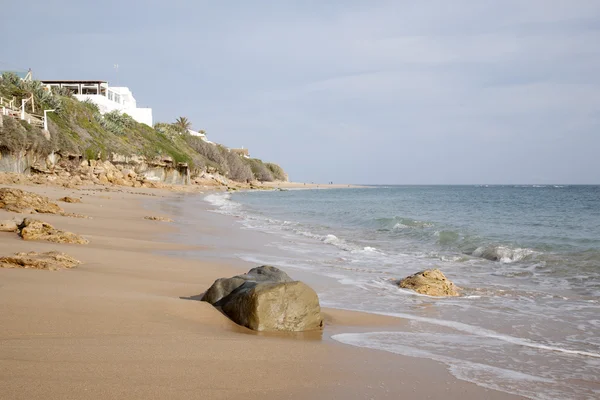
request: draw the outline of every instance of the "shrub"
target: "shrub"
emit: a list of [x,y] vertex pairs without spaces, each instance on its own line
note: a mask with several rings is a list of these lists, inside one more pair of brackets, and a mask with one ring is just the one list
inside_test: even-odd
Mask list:
[[239,155],[233,152],[227,152],[227,154],[225,157],[227,161],[228,171],[228,177],[233,180],[241,182],[246,182],[250,181],[254,179],[254,175],[250,166],[243,161]]
[[286,181],[287,177],[284,171],[279,165],[272,163],[264,163],[267,168],[271,173],[274,179],[278,181]]
[[52,90],[53,94],[60,96],[69,98],[73,98],[73,92],[70,90],[66,88],[62,87],[53,87]]
[[10,72],[4,72],[2,75],[2,79],[4,84],[17,86],[20,82],[20,78],[14,73]]
[[131,128],[135,126],[135,120],[127,114],[122,114],[117,110],[116,110],[106,113],[102,116],[99,114],[95,114],[94,116],[98,121],[103,128],[112,133],[116,135],[124,135],[127,128]]
[[9,117],[5,118],[0,115],[0,118],[3,118],[3,126],[0,130],[0,152],[7,153],[17,153],[20,151],[30,151],[45,156],[51,153],[54,149],[55,145],[54,141],[48,141],[43,135],[40,129],[31,125],[25,121],[13,119]]
[[262,182],[269,182],[274,180],[273,176],[269,170],[261,160],[257,159],[244,159],[245,161],[250,167],[256,179]]
[[154,125],[154,129],[158,132],[172,139],[175,135],[177,135],[181,134],[181,133],[178,128],[176,128],[173,124],[165,123],[157,123]]
[[89,98],[82,101],[82,104],[89,109],[89,111],[90,111],[95,114],[100,114],[100,111],[99,106],[90,99]]
[[217,145],[212,144],[206,142],[200,138],[186,133],[182,136],[185,142],[195,151],[201,155],[205,157],[219,166],[220,171],[224,173],[228,170],[226,156],[225,158],[224,154]]

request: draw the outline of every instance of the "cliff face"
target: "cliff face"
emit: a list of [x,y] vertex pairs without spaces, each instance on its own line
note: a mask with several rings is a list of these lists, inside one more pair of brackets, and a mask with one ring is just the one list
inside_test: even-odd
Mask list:
[[[53,169],[60,163],[75,159],[79,161],[109,161],[116,165],[120,165],[152,180],[175,184],[186,184],[207,173],[216,174],[238,182],[281,180],[287,178],[282,169],[274,164],[266,164],[259,160],[243,157],[222,146],[206,142],[179,130],[169,124],[161,124],[158,130],[137,122],[126,115],[110,113],[101,116],[96,105],[88,102],[81,102],[69,96],[46,92],[38,82],[24,82],[4,74],[0,79],[0,97],[16,100],[12,104],[21,104],[21,100],[33,96],[37,111],[54,108],[56,112],[48,113],[49,121],[48,132],[17,118],[0,115],[0,172],[27,173]],[[26,111],[31,114],[30,106],[27,102]]]

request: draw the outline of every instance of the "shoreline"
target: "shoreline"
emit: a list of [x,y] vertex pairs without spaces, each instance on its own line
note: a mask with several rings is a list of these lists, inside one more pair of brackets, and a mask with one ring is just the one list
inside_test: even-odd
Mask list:
[[[23,241],[13,233],[0,233],[0,255],[8,255],[18,251],[62,251],[82,261],[82,265],[72,270],[56,271],[0,269],[0,303],[7,312],[0,314],[0,364],[6,373],[0,379],[0,396],[8,398],[194,398],[200,394],[209,398],[396,398],[400,396],[503,399],[519,397],[487,389],[453,378],[443,365],[437,362],[344,345],[330,338],[337,333],[395,329],[407,323],[400,319],[342,310],[323,309],[326,322],[324,331],[296,335],[255,333],[234,324],[208,304],[192,300],[217,278],[247,271],[252,264],[208,255],[215,246],[164,241],[160,238],[193,234],[168,223],[143,220],[147,214],[174,218],[178,199],[187,195],[152,189],[126,189],[106,192],[103,188],[80,190],[48,186],[3,185],[39,193],[56,199],[65,195],[83,198],[82,204],[60,204],[66,211],[89,215],[93,220],[43,214],[31,216],[89,238],[91,244],[82,246]],[[215,224],[197,227],[203,236],[218,231],[231,232],[232,226]],[[161,252],[184,253],[190,251],[207,256],[188,258],[165,255]],[[0,209],[0,220],[16,216]],[[239,243],[230,243],[232,253]],[[34,379],[37,385],[28,385]]]

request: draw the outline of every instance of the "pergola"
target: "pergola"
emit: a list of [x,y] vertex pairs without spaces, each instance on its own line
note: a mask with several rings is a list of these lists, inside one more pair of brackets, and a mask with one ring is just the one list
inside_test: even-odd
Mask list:
[[71,90],[74,94],[83,95],[101,95],[105,96],[108,85],[107,81],[91,80],[54,80],[50,81],[42,81],[43,84],[52,87],[56,87],[65,88]]

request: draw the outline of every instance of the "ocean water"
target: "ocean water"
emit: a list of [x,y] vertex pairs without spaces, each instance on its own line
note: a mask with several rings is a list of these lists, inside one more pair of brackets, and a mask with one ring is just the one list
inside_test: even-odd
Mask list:
[[[268,263],[288,269],[300,269],[334,280],[335,284],[325,285],[318,289],[323,306],[385,314],[411,321],[406,331],[337,334],[333,338],[343,343],[436,360],[445,364],[454,376],[483,386],[536,399],[600,399],[600,186],[549,185],[545,186],[392,186],[356,189],[229,193],[206,196],[217,212],[236,216],[242,228],[270,233],[271,244],[279,253],[245,252],[238,257],[257,263]],[[438,267],[463,290],[463,297],[435,299],[398,288],[393,281],[424,269]]]

